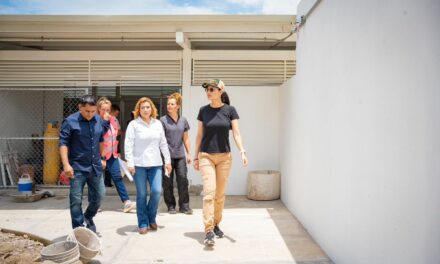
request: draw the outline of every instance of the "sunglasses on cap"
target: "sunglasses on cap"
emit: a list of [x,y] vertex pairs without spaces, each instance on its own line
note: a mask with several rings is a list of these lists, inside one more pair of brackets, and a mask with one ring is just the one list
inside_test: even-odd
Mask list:
[[205,92],[213,92],[216,90],[214,89],[222,90],[218,87],[214,86],[210,86],[205,88]]
[[221,84],[221,80],[217,79],[213,79],[213,80],[208,81],[202,84],[203,89],[204,88],[207,88],[209,86],[215,87],[219,89],[223,89],[217,85],[219,85],[220,82]]

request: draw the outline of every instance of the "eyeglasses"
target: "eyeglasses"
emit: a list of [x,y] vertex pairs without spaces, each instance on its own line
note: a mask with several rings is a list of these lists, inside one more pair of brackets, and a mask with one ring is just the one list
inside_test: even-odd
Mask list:
[[215,90],[216,89],[220,89],[216,87],[217,88],[211,87],[207,87],[209,88],[205,88],[205,92],[214,92]]

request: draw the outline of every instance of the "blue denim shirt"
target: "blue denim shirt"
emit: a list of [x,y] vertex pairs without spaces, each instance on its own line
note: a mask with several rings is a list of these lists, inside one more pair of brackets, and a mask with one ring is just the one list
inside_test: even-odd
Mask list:
[[103,137],[109,126],[109,122],[102,119],[99,115],[95,115],[90,121],[86,120],[78,111],[65,119],[61,127],[60,134],[60,146],[68,146],[68,160],[74,171],[79,171],[91,173],[98,175],[102,175],[102,169],[100,147],[100,143],[103,142]]

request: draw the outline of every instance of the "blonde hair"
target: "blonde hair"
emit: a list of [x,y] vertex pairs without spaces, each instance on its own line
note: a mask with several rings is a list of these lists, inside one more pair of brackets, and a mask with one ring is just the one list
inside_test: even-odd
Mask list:
[[141,97],[137,102],[134,109],[133,114],[135,119],[139,117],[140,115],[140,108],[143,103],[148,102],[150,105],[152,109],[151,117],[153,118],[157,118],[158,114],[157,107],[156,109],[155,105],[151,99],[147,97]]
[[176,92],[168,96],[168,100],[173,99],[175,99],[177,105],[180,106],[181,106],[182,102],[182,97],[180,93]]
[[112,104],[110,100],[106,97],[101,97],[97,102],[97,106],[98,110],[100,109],[103,104],[109,104],[111,108],[111,106]]

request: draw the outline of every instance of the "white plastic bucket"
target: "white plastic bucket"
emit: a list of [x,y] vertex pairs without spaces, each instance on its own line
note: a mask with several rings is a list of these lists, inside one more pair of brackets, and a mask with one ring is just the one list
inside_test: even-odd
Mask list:
[[73,241],[62,241],[49,245],[41,250],[41,256],[43,260],[49,260],[58,263],[65,263],[63,264],[73,263],[79,260],[80,256],[79,247],[77,243]]
[[101,250],[101,242],[98,236],[92,231],[84,227],[78,227],[74,229],[72,234],[68,237],[67,241],[74,241],[78,243],[80,255],[80,259],[83,263],[87,263],[97,255]]

